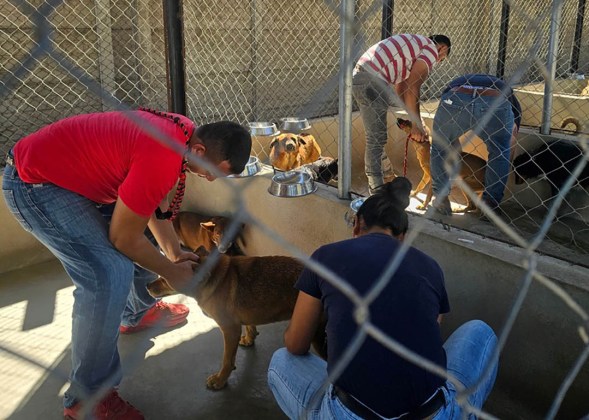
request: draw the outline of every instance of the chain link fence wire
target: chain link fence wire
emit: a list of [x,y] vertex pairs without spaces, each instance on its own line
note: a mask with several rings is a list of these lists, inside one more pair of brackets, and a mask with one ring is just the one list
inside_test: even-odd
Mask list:
[[[501,330],[495,358],[499,356],[533,281],[548,289],[578,315],[578,329],[583,348],[553,400],[547,418],[555,418],[565,395],[589,355],[586,327],[589,315],[563,288],[539,272],[536,265],[537,251],[546,243],[564,243],[584,255],[589,251],[586,186],[580,186],[589,156],[586,127],[589,111],[589,89],[582,75],[589,70],[589,51],[580,47],[577,65],[573,60],[575,45],[589,45],[588,16],[577,1],[563,0],[558,36],[554,97],[563,96],[563,105],[554,100],[550,123],[556,135],[539,134],[543,112],[544,81],[552,77],[547,61],[551,20],[556,10],[552,1],[480,1],[475,4],[466,0],[417,2],[412,0],[392,2],[356,0],[354,16],[344,17],[354,24],[353,59],[382,37],[382,12],[391,14],[391,33],[447,34],[453,42],[450,60],[436,68],[422,89],[422,110],[432,118],[441,92],[448,81],[461,74],[480,72],[496,74],[500,68],[522,102],[525,136],[516,147],[518,154],[556,140],[579,145],[582,158],[560,163],[570,174],[554,196],[547,197],[545,177],[526,180],[523,185],[508,184],[504,217],[497,217],[459,177],[455,182],[481,207],[500,237],[526,250],[525,272],[520,281],[519,290]],[[165,110],[168,96],[162,3],[154,0],[14,1],[0,3],[0,153],[5,154],[20,137],[67,115],[144,106]],[[227,118],[245,124],[255,121],[277,122],[289,116],[306,117],[312,121],[312,131],[327,154],[338,156],[338,97],[340,1],[318,0],[291,2],[280,0],[253,0],[244,2],[183,0],[183,12],[187,114],[199,124]],[[471,408],[466,398],[471,392],[444,371],[380,332],[363,315],[424,227],[426,218],[418,218],[401,250],[367,296],[358,296],[343,280],[318,264],[307,260],[308,256],[247,210],[242,192],[236,188],[233,195],[237,212],[232,231],[243,221],[257,228],[340,289],[356,303],[360,328],[345,357],[334,368],[330,381],[341,372],[368,335],[401,356],[458,384],[460,402],[466,409],[482,418],[493,418],[493,414]],[[257,137],[253,152],[262,159],[268,159],[269,138]],[[475,151],[485,147],[472,136],[466,136],[462,146]],[[358,140],[352,142],[353,161],[363,161],[363,147]],[[391,143],[401,146],[406,140],[390,123]],[[354,114],[352,139],[364,136],[358,115]],[[411,167],[409,177],[415,179],[421,175]],[[501,52],[502,34],[506,36],[504,57]],[[559,213],[563,204],[569,213]],[[433,218],[431,208],[424,214]]]

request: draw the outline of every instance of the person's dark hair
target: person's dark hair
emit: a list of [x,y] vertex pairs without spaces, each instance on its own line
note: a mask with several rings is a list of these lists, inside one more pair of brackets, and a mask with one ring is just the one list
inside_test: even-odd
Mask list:
[[436,44],[443,44],[447,46],[448,50],[447,55],[449,56],[450,55],[451,47],[451,43],[450,38],[444,35],[440,34],[435,34],[428,37]]
[[392,181],[387,183],[376,189],[375,193],[364,201],[357,213],[358,218],[362,218],[367,228],[374,226],[378,226],[384,228],[389,228],[395,236],[406,233],[408,229],[408,217],[405,208],[409,205],[411,188],[411,183],[406,177],[397,177]]
[[228,160],[230,164],[230,171],[235,174],[242,172],[249,159],[251,151],[252,143],[251,135],[247,129],[239,124],[229,121],[220,121],[207,124],[197,127],[195,134],[198,139],[206,148],[206,157],[217,164],[223,161]]

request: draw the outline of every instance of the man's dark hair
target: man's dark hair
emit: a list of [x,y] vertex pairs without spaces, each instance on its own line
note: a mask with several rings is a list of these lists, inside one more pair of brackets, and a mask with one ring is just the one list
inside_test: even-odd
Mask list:
[[432,35],[428,37],[436,44],[443,44],[447,46],[448,47],[448,51],[447,55],[449,56],[450,55],[451,47],[451,43],[450,38],[444,35],[440,34],[435,34],[437,35]]
[[220,121],[207,124],[197,127],[195,134],[198,139],[206,148],[206,155],[213,163],[218,164],[223,161],[227,160],[230,164],[230,170],[234,175],[242,172],[249,159],[252,145],[251,135],[247,129],[239,124],[229,121]]
[[374,194],[365,200],[356,215],[363,218],[365,225],[369,228],[373,226],[377,226],[390,229],[395,237],[408,231],[408,217],[405,208],[409,205],[410,201],[411,183],[406,177],[397,177],[392,181],[377,188]]

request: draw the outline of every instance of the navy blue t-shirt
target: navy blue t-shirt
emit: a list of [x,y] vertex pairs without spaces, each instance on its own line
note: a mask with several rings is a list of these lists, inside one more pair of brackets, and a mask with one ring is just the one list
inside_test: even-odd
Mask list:
[[[417,249],[410,248],[404,259],[384,289],[370,307],[370,321],[386,335],[442,367],[446,368],[446,356],[437,319],[439,314],[449,312],[449,304],[442,271],[436,261]],[[368,337],[356,355],[335,384],[381,415],[387,417],[397,416],[415,408],[425,402],[446,380],[422,369],[400,357],[373,339]],[[348,282],[361,296],[365,295],[382,274],[401,245],[399,241],[387,234],[373,233],[323,246],[313,253],[312,259],[322,263]],[[321,300],[328,319],[327,328],[328,371],[336,363],[351,341],[357,331],[357,325],[353,318],[354,306],[350,300],[335,287],[309,269],[305,269],[296,284],[296,288]]]
[[511,104],[514,117],[514,121],[519,130],[521,123],[521,114],[522,116],[521,106],[512,89],[502,80],[494,76],[487,74],[467,74],[453,79],[444,90],[443,93],[447,92],[454,87],[465,86],[492,88],[506,92],[507,98]]

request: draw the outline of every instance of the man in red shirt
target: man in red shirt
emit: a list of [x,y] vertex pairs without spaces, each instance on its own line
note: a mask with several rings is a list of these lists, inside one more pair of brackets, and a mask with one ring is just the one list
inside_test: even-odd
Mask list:
[[[220,176],[241,173],[251,153],[251,138],[249,132],[238,124],[226,121],[198,126],[184,116],[149,110],[96,113],[70,117],[49,125],[21,139],[8,154],[3,180],[3,193],[9,209],[24,228],[50,249],[61,262],[75,284],[73,316],[71,384],[64,397],[64,417],[77,420],[90,412],[98,419],[143,419],[142,413],[120,398],[115,390],[122,376],[117,344],[119,333],[130,333],[157,325],[170,327],[184,322],[188,314],[188,307],[156,301],[148,294],[145,286],[159,276],[181,282],[191,282],[196,255],[181,249],[170,220],[177,216],[184,193],[184,182],[187,170],[211,181]],[[86,402],[105,390],[109,390],[94,407],[86,406]],[[170,205],[166,197],[177,183],[176,193]],[[152,234],[160,249],[145,235]]]
[[353,78],[353,95],[359,107],[366,133],[365,170],[371,194],[386,181],[390,181],[394,175],[390,161],[384,149],[388,139],[387,120],[388,108],[395,104],[404,108],[413,122],[410,136],[413,141],[424,142],[424,130],[421,119],[419,102],[421,86],[427,79],[435,64],[444,60],[450,53],[451,43],[449,38],[443,35],[433,35],[429,37],[412,34],[398,34],[385,39],[370,47],[359,59],[354,69]]

